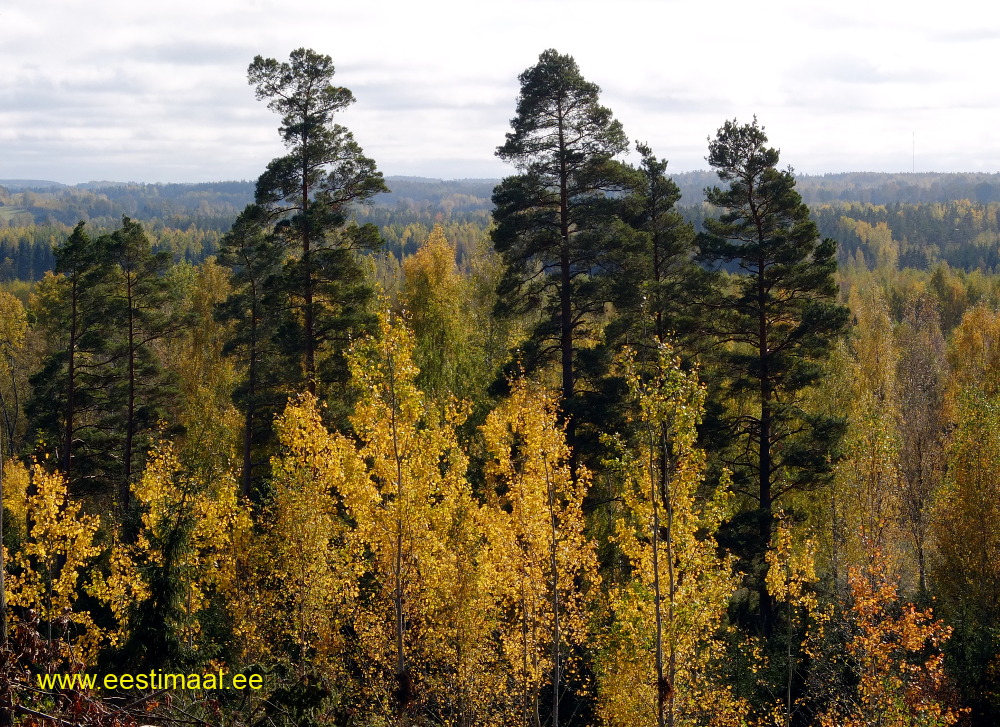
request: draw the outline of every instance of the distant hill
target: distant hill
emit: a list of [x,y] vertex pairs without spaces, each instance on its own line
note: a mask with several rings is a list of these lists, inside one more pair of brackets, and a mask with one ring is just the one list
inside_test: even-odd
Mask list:
[[47,180],[38,180],[0,179],[0,186],[10,191],[19,191],[27,189],[48,189],[68,186],[61,183]]
[[[983,204],[1000,201],[1000,173],[894,173],[849,172],[818,175],[796,174],[796,188],[808,205],[837,202],[856,202],[880,205],[897,203],[910,204],[938,202],[943,203],[964,199]],[[679,185],[682,195],[680,205],[700,205],[704,200],[703,190],[707,187],[720,186],[719,177],[712,171],[696,171],[673,174],[672,179]]]
[[[1000,270],[1000,173],[932,173],[902,174],[853,172],[821,175],[797,175],[797,187],[820,226],[821,234],[838,239],[841,262],[864,260],[868,264],[895,256],[901,266],[925,268],[942,261],[962,269]],[[142,223],[159,249],[170,250],[178,260],[197,262],[216,252],[220,239],[246,205],[254,200],[255,182],[241,181],[177,184],[124,183],[97,181],[70,186],[47,180],[0,180],[0,281],[37,279],[53,265],[51,247],[68,235],[74,225],[83,220],[93,234],[117,228],[124,214]],[[392,175],[385,180],[390,190],[355,210],[358,223],[372,222],[379,228],[390,252],[400,259],[418,249],[435,223],[444,225],[458,247],[471,249],[490,222],[493,191],[500,179],[445,179]],[[704,188],[721,184],[713,171],[692,171],[672,175],[682,194],[679,207],[683,216],[700,230],[705,218],[717,212],[704,204]],[[885,226],[892,243],[885,243],[879,226]]]

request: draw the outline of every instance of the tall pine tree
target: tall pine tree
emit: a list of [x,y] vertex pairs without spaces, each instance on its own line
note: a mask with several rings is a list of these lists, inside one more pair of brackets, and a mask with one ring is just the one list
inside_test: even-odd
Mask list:
[[772,536],[775,508],[787,491],[817,487],[829,478],[843,428],[842,421],[807,410],[805,393],[822,375],[822,361],[829,355],[833,341],[847,326],[848,310],[835,302],[835,241],[821,238],[797,192],[791,170],[778,171],[778,150],[766,147],[767,137],[755,119],[750,125],[727,121],[710,144],[708,161],[729,187],[706,189],[708,202],[721,210],[720,218],[705,220],[706,231],[698,240],[704,262],[718,270],[715,293],[705,302],[718,344],[714,352],[714,366],[724,404],[720,430],[725,438],[723,460],[732,469],[734,490],[746,497],[743,512],[720,531],[720,541],[738,554],[751,591],[759,597],[758,604],[747,603],[749,614],[765,635],[773,630],[774,604],[765,584],[767,565],[764,557]]
[[537,64],[519,75],[521,89],[511,130],[496,155],[517,167],[519,174],[505,178],[494,192],[494,246],[504,259],[505,271],[498,288],[497,314],[537,314],[536,323],[521,351],[522,364],[529,372],[554,361],[558,364],[569,443],[573,446],[578,423],[585,417],[581,381],[587,353],[600,337],[607,303],[612,299],[611,275],[623,262],[625,225],[619,220],[620,200],[614,193],[627,190],[633,173],[615,158],[628,148],[622,126],[599,101],[600,87],[584,79],[574,59],[550,49],[541,53]]
[[346,225],[350,204],[363,201],[387,189],[374,161],[365,155],[349,130],[333,122],[334,115],[355,101],[351,91],[333,84],[334,67],[330,57],[302,48],[292,51],[288,63],[257,56],[248,69],[248,82],[256,88],[256,96],[283,117],[279,131],[289,153],[272,161],[256,183],[256,202],[268,218],[269,230],[287,248],[284,272],[276,282],[281,286],[288,314],[280,332],[281,345],[295,362],[292,389],[303,387],[315,395],[322,385],[346,381],[346,363],[340,352],[352,332],[374,325],[374,318],[365,309],[373,293],[357,260],[357,252],[376,248],[382,243],[374,225]]

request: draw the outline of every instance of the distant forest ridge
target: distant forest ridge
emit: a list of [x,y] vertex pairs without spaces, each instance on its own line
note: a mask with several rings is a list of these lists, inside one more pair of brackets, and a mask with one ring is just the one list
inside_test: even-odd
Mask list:
[[[820,175],[797,175],[797,188],[820,227],[821,234],[838,240],[840,263],[928,268],[942,261],[962,270],[1000,271],[1000,173],[886,173],[852,172]],[[254,199],[254,182],[238,181],[181,184],[94,182],[72,185],[40,180],[0,180],[0,281],[38,279],[53,267],[52,246],[61,242],[81,219],[93,233],[118,228],[123,214],[142,223],[159,249],[171,250],[176,259],[196,263],[213,254],[238,213]],[[444,224],[462,259],[490,222],[495,179],[443,179],[394,176],[385,178],[390,189],[356,212],[357,221],[376,223],[385,238],[388,252],[400,259],[416,251],[425,240],[434,224]],[[671,175],[681,191],[680,212],[697,227],[714,212],[704,204],[704,188],[721,184],[713,171],[694,171]]]
[[[1000,173],[971,172],[951,173],[924,172],[915,173],[845,172],[818,175],[796,174],[797,189],[807,204],[840,201],[878,204],[938,202],[966,199],[983,203],[1000,201]],[[78,191],[91,192],[117,201],[148,196],[172,201],[182,209],[190,210],[191,200],[208,197],[226,201],[241,209],[253,199],[254,182],[239,181],[185,183],[150,183],[94,181],[72,185],[43,180],[0,180],[0,187],[7,192],[32,192],[60,197]],[[400,199],[420,202],[434,202],[456,194],[484,199],[487,206],[498,179],[442,179],[413,176],[387,176],[386,180],[391,191],[377,196],[373,204],[393,207]],[[720,182],[713,171],[691,171],[671,174],[682,193],[681,205],[700,204],[704,198],[704,189]]]

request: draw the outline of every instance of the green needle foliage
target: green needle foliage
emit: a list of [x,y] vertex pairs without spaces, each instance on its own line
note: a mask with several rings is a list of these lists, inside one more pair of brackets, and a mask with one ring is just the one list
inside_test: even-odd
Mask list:
[[760,600],[756,607],[749,606],[766,634],[773,628],[773,605],[763,580],[767,568],[763,556],[771,542],[774,506],[788,491],[818,486],[828,479],[843,429],[842,421],[807,410],[804,395],[809,387],[819,381],[834,340],[847,326],[848,310],[835,302],[836,242],[821,238],[795,188],[792,170],[778,171],[778,150],[766,147],[767,137],[755,119],[750,125],[727,121],[710,144],[708,161],[730,187],[706,189],[708,202],[722,210],[721,218],[705,220],[706,231],[698,240],[704,262],[717,269],[716,288],[707,305],[715,335],[714,368],[726,403],[720,427],[727,442],[721,458],[732,469],[734,489],[746,496],[745,510],[720,532],[720,540],[743,558],[742,566]]
[[256,90],[256,96],[283,117],[279,131],[289,153],[272,161],[257,182],[256,201],[266,217],[269,232],[287,249],[283,273],[275,281],[283,295],[286,316],[277,337],[292,362],[290,388],[297,389],[302,385],[312,393],[346,381],[346,365],[341,352],[352,334],[372,326],[374,319],[366,310],[373,294],[357,258],[357,252],[379,248],[381,240],[374,225],[346,225],[350,206],[387,190],[373,160],[365,156],[349,130],[333,121],[334,115],[355,101],[350,91],[332,84],[334,68],[331,58],[303,48],[292,51],[288,63],[256,56],[248,71],[248,81]]
[[521,364],[529,374],[553,361],[558,362],[568,438],[572,444],[579,419],[586,418],[579,380],[586,368],[587,350],[594,348],[603,329],[606,306],[612,297],[610,281],[627,256],[621,241],[627,230],[619,218],[621,198],[613,193],[627,191],[633,172],[614,158],[626,151],[628,143],[621,125],[599,101],[600,87],[584,79],[574,59],[550,49],[541,54],[537,64],[519,75],[521,89],[511,130],[496,155],[517,167],[519,174],[505,178],[494,192],[494,245],[506,268],[498,288],[497,315],[536,314],[535,323],[520,353]]

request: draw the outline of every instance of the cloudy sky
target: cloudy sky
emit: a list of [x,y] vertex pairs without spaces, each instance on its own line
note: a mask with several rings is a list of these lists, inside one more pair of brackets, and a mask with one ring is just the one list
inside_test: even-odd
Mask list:
[[747,121],[756,113],[785,163],[802,172],[909,171],[914,163],[917,171],[1000,171],[1000,11],[976,0],[889,2],[885,0],[733,1],[602,0],[382,1],[172,0],[168,3],[58,0],[0,0],[0,178],[46,179],[69,183],[93,180],[185,182],[257,178],[270,159],[282,153],[276,118],[246,84],[246,68],[256,54],[285,60],[292,49],[305,46],[333,57],[338,83],[352,90],[358,102],[339,117],[385,173],[449,178],[502,176],[510,171],[492,155],[506,133],[518,90],[516,77],[549,47],[574,56],[586,78],[602,86],[602,101],[614,111],[631,139],[645,141],[677,171],[705,168],[706,140],[728,117]]

